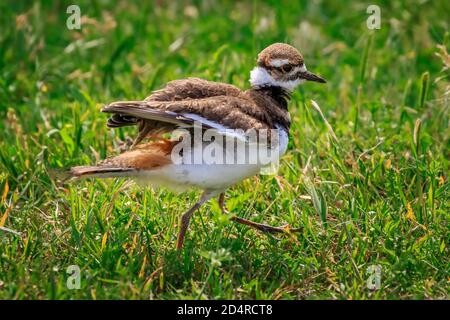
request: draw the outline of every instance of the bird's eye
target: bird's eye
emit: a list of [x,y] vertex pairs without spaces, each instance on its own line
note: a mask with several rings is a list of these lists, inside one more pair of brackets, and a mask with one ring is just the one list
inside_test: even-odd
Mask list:
[[287,65],[282,66],[282,70],[285,72],[290,72],[292,70],[292,66],[289,64],[285,64]]

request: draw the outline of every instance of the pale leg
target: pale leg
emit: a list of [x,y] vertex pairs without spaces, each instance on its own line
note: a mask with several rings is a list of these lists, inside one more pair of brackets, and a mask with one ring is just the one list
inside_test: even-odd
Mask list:
[[200,199],[195,205],[182,215],[180,228],[177,241],[177,248],[178,250],[182,249],[186,232],[188,228],[192,214],[203,204],[211,198],[211,195],[207,194],[208,193],[203,193]]

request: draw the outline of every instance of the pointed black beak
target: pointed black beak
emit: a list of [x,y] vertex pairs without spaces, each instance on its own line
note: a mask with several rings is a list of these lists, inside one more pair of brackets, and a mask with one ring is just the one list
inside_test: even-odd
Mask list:
[[304,79],[309,81],[313,81],[322,83],[326,83],[326,80],[308,71],[307,71],[300,73],[299,78]]

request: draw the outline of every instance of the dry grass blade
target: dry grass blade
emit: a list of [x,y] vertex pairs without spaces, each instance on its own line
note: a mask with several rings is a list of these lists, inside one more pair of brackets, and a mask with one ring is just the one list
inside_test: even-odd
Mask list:
[[338,141],[337,137],[332,127],[325,117],[321,109],[317,103],[313,100],[311,100],[312,105],[314,108],[320,115],[325,124],[328,129],[329,133],[335,142],[339,142]]

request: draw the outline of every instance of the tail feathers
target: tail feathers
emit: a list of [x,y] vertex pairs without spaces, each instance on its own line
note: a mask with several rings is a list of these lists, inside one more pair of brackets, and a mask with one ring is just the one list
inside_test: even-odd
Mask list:
[[125,176],[132,172],[136,170],[132,168],[105,167],[101,166],[78,166],[76,167],[72,167],[68,172],[69,179],[70,178],[93,177],[104,177],[102,178],[115,177]]

